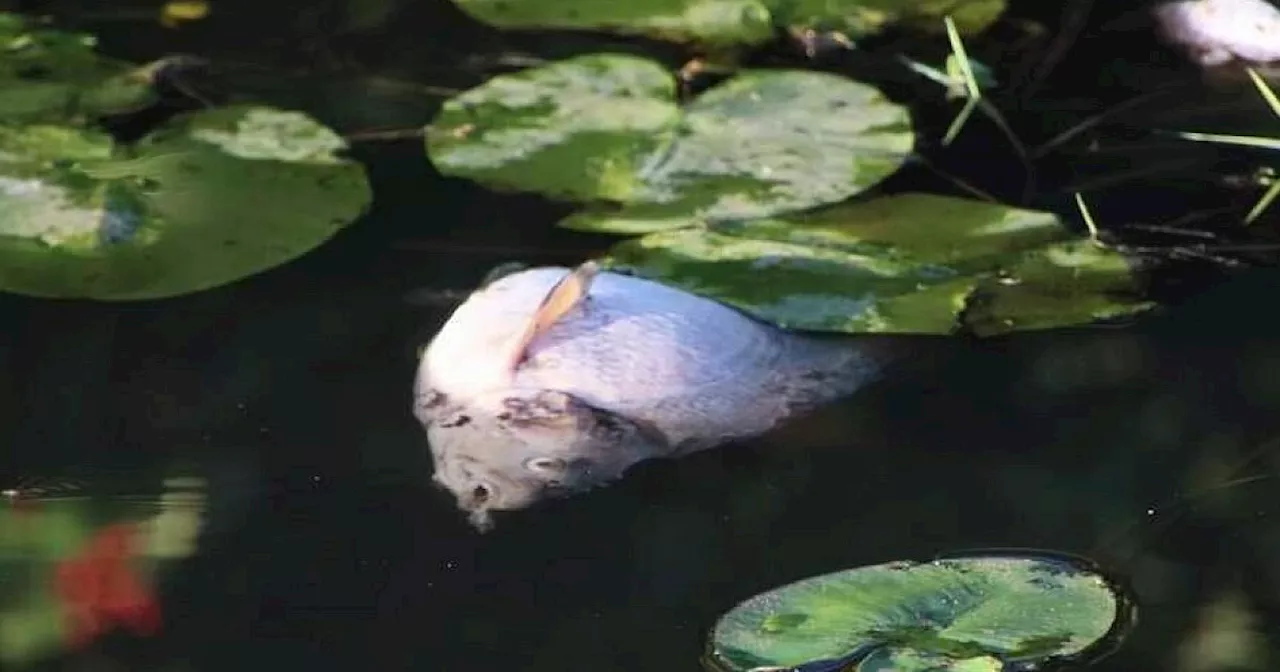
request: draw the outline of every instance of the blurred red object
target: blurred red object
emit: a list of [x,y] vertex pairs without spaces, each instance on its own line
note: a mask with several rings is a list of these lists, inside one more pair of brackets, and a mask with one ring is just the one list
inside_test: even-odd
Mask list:
[[68,644],[73,647],[83,647],[114,626],[123,627],[140,637],[158,633],[162,620],[160,606],[153,591],[141,581],[130,562],[139,532],[135,523],[117,523],[99,530],[84,548],[74,555],[59,562],[56,567],[55,591],[69,618]]

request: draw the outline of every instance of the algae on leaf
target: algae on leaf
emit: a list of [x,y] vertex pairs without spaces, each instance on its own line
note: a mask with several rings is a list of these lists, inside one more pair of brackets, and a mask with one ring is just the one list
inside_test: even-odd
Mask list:
[[837,202],[870,187],[900,167],[912,149],[913,135],[908,112],[868,85],[825,73],[775,70],[747,71],[709,90],[683,108],[676,103],[676,78],[653,61],[625,55],[593,54],[495,78],[446,102],[428,131],[427,150],[434,165],[446,175],[468,178],[492,187],[533,192],[591,206],[562,223],[566,227],[585,230],[634,233],[684,226],[690,218],[714,221],[772,216]]
[[1104,578],[1083,567],[1055,557],[999,555],[976,555],[924,562],[894,562],[828,574],[792,583],[751,598],[725,614],[714,626],[704,663],[716,672],[745,672],[756,669],[849,670],[855,672],[998,671],[1009,662],[1034,665],[1052,659],[1082,659],[1119,639],[1132,620],[1132,602]]
[[302,114],[263,107],[243,106],[214,109],[178,117],[131,147],[112,146],[108,137],[94,132],[47,126],[17,126],[0,129],[0,290],[45,297],[79,297],[106,300],[147,299],[184,294],[228,283],[282,264],[318,246],[365,211],[372,197],[361,166],[334,153],[346,144],[331,131]]
[[791,216],[706,224],[686,219],[684,228],[658,232],[617,243],[603,261],[608,267],[664,282],[736,307],[759,318],[787,328],[850,333],[916,333],[945,334],[966,330],[983,335],[1019,330],[1073,325],[1144,311],[1154,305],[1140,298],[1140,282],[1122,253],[1082,241],[1051,214],[932,194],[901,194],[839,205]]
[[630,3],[613,0],[453,0],[458,7],[477,20],[502,29],[570,29],[604,31],[715,46],[754,45],[770,41],[779,30],[791,28],[838,31],[855,40],[899,23],[941,32],[943,18],[949,15],[964,35],[985,29],[1003,12],[1006,0],[656,0]]

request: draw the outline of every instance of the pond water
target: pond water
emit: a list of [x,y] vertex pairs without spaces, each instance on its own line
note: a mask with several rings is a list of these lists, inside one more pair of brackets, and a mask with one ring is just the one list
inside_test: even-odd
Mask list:
[[[97,511],[143,492],[157,499],[162,478],[198,481],[204,521],[193,554],[162,564],[158,576],[160,630],[138,637],[123,629],[81,648],[59,646],[38,657],[50,669],[187,670],[349,668],[400,670],[694,670],[715,617],[742,600],[783,583],[844,568],[981,547],[1041,548],[1087,555],[1132,583],[1142,609],[1139,628],[1098,670],[1268,670],[1280,659],[1280,513],[1274,496],[1280,423],[1280,329],[1269,314],[1280,279],[1272,270],[1242,274],[1168,313],[1125,328],[1093,328],[974,341],[922,342],[888,378],[810,419],[765,437],[675,461],[643,464],[608,488],[501,518],[492,533],[476,534],[446,494],[431,486],[426,439],[409,411],[416,352],[450,313],[449,295],[467,290],[501,261],[570,264],[603,250],[613,239],[552,230],[549,205],[436,176],[414,140],[361,143],[377,198],[371,215],[308,257],[233,285],[180,298],[128,305],[0,297],[0,487],[13,487],[8,507],[29,512],[87,498]],[[180,50],[254,57],[275,52],[288,68],[323,60],[290,31],[312,19],[295,3],[217,3],[208,24],[174,36],[158,28],[99,18],[106,50],[141,59]],[[429,2],[432,40],[399,40],[406,53],[379,51],[379,37],[356,39],[344,47],[389,75],[426,72],[444,88],[476,81],[461,66],[472,53],[500,51],[493,37]],[[321,115],[370,128],[418,125],[438,99],[390,92],[376,106],[359,97],[378,86],[337,77],[327,86],[299,83],[279,95],[316,104]],[[0,544],[36,543],[61,528],[24,525],[13,515],[1,519]],[[7,575],[0,583],[1,628],[30,586]]]

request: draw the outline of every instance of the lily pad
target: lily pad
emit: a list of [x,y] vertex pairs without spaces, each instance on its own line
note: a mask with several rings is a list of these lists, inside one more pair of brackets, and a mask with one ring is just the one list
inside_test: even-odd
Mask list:
[[569,228],[635,233],[684,225],[691,216],[710,221],[763,217],[840,201],[871,186],[902,166],[914,142],[908,112],[871,86],[831,74],[781,70],[744,71],[682,107],[676,102],[677,79],[659,63],[627,55],[593,54],[495,78],[446,102],[428,130],[427,151],[434,165],[445,175],[467,178],[500,189],[527,191],[594,206],[562,223]]
[[1019,330],[1069,326],[1141,312],[1155,305],[1141,298],[1140,281],[1122,253],[1081,240],[1051,214],[965,199],[920,193],[892,195],[786,217],[710,224],[686,222],[688,226],[629,239],[614,246],[601,263],[613,269],[655,279],[725,303],[786,328],[849,333],[912,333],[945,334],[966,330],[983,335]]
[[96,39],[89,35],[42,28],[15,14],[0,13],[0,122],[79,123],[92,117],[130,111],[155,101],[155,93],[150,84],[150,69],[104,57],[96,52]]
[[657,0],[641,3],[628,3],[611,0],[453,0],[465,13],[484,23],[503,29],[561,29],[606,31],[683,42],[696,42],[711,45],[752,45],[770,41],[779,29],[798,28],[839,32],[854,40],[877,33],[890,25],[905,24],[941,32],[944,17],[949,15],[964,34],[985,30],[1004,10],[1006,0]]
[[947,558],[928,562],[894,562],[848,570],[795,582],[751,598],[725,614],[714,626],[704,663],[715,672],[747,672],[753,670],[803,670],[807,672],[850,672],[1000,671],[1011,663],[1030,668],[1049,661],[1079,661],[1105,653],[1119,643],[1133,619],[1134,604],[1110,582],[1084,563],[1063,557],[998,554]]
[[36,296],[109,300],[149,299],[184,294],[225,284],[280,265],[316,247],[359,216],[372,198],[361,165],[338,155],[346,143],[334,133],[303,114],[266,107],[236,106],[199,112],[174,119],[131,147],[114,145],[110,137],[92,130],[41,124],[0,127],[0,290]]

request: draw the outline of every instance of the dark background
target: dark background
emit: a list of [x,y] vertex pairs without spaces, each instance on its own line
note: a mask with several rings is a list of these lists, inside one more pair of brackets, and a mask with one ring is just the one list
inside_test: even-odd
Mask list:
[[[404,300],[413,289],[467,290],[498,262],[573,263],[604,249],[614,239],[553,230],[551,224],[564,209],[527,196],[501,195],[433,173],[417,137],[356,141],[376,193],[372,213],[313,254],[251,279],[179,299],[120,305],[0,297],[0,477],[71,476],[92,487],[181,456],[208,468],[215,513],[200,553],[165,578],[165,635],[142,642],[110,637],[93,651],[48,663],[52,669],[203,670],[339,669],[436,670],[693,670],[714,618],[741,600],[784,582],[853,566],[992,545],[1043,548],[1086,554],[1134,584],[1142,607],[1139,629],[1102,670],[1265,670],[1280,616],[1280,523],[1273,495],[1280,400],[1280,324],[1272,317],[1280,276],[1265,267],[1221,278],[1221,262],[1174,263],[1157,279],[1176,307],[1127,327],[1098,327],[975,341],[923,342],[895,375],[816,417],[761,440],[670,462],[643,464],[613,487],[500,519],[495,532],[478,536],[429,480],[425,439],[408,411],[415,353],[451,310]],[[499,34],[467,20],[442,0],[406,1],[382,27],[344,32],[344,3],[214,1],[212,16],[175,32],[127,15],[125,3],[24,3],[100,35],[105,53],[144,62],[178,51],[211,57],[234,92],[305,109],[348,134],[416,129],[448,92],[480,83],[514,54],[567,55],[608,42],[603,38]],[[1200,87],[1200,77],[1138,28],[1101,30],[1114,16],[1095,13],[1069,53],[1025,101],[1006,101],[1018,130],[1038,142],[1156,82]],[[1092,191],[1098,218],[1123,225],[1204,213],[1197,225],[1229,235],[1258,192],[1231,190],[1215,178],[1250,155],[1183,145],[1152,150],[1193,166]],[[1140,118],[1107,128],[1121,158],[1089,158],[1075,145],[1045,157],[1034,204],[1064,212],[1072,181],[1107,178],[1123,168],[1150,167],[1149,144],[1126,135]],[[945,168],[1003,196],[1021,191],[1020,169],[992,127],[978,120],[950,150],[924,145]],[[1023,2],[1011,11],[1060,28],[1064,4]],[[918,112],[934,144],[956,105]],[[898,188],[946,189],[947,183],[918,170],[896,179]],[[688,55],[675,48],[614,40],[679,65]],[[1237,665],[1194,663],[1233,652]],[[1260,654],[1244,648],[1229,637],[1258,638]],[[794,61],[783,45],[759,58]],[[1010,72],[1033,54],[1006,56]]]

